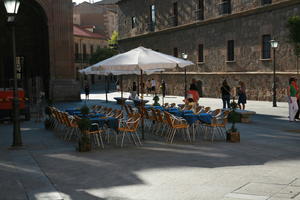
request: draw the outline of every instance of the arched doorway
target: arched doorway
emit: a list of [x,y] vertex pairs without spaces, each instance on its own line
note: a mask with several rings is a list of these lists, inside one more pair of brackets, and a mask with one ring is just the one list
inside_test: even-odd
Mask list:
[[[34,0],[21,1],[20,8],[15,22],[16,38],[16,51],[17,59],[16,57],[18,76],[18,85],[25,89],[28,97],[32,100],[37,97],[40,91],[44,91],[48,97],[49,93],[49,82],[50,78],[49,65],[49,48],[48,25],[48,19],[42,7]],[[1,29],[0,40],[0,88],[5,88],[12,87],[13,70],[12,61],[12,43],[11,30],[6,22],[7,20],[5,8],[2,1],[0,4],[0,31]]]

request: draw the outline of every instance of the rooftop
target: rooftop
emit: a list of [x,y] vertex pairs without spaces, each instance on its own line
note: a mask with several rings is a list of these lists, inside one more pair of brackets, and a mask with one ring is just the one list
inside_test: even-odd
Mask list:
[[[76,36],[86,37],[100,39],[106,39],[103,35],[96,33],[94,33],[84,29],[84,28],[74,24],[73,27],[73,35]],[[92,25],[90,26],[84,26],[85,28],[89,27],[93,27]]]

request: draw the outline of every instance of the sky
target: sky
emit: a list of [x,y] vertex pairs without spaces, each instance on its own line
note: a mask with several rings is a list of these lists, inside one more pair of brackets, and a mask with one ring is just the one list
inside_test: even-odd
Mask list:
[[[81,3],[85,1],[89,2],[89,0],[74,0],[72,1],[78,3],[76,4]],[[94,2],[101,1],[99,0],[94,0]]]

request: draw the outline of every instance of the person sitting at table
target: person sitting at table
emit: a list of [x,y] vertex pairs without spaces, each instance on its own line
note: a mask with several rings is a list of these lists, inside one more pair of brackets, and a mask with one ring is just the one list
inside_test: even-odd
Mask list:
[[187,98],[185,102],[188,102],[188,98],[192,98],[193,100],[193,102],[198,103],[199,99],[199,94],[197,90],[197,88],[195,84],[191,84],[190,89],[191,90],[187,91]]
[[135,99],[137,95],[137,87],[136,82],[133,82],[132,89],[131,87],[131,92],[130,99]]

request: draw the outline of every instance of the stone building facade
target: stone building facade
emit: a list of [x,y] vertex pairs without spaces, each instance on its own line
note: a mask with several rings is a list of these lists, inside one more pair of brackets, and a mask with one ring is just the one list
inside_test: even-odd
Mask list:
[[[153,0],[146,1],[133,0],[121,0],[119,4],[119,41],[120,51],[125,51],[141,45],[171,55],[179,56],[184,52],[188,54],[188,59],[196,64],[187,68],[188,79],[189,83],[193,78],[197,79],[202,86],[203,96],[214,97],[220,97],[220,89],[222,81],[226,79],[232,87],[237,87],[239,79],[246,83],[248,99],[257,100],[271,100],[273,83],[273,64],[274,56],[269,41],[273,39],[279,41],[279,46],[276,50],[276,76],[277,96],[280,101],[285,101],[286,91],[289,77],[297,75],[296,57],[293,52],[292,46],[288,42],[288,36],[287,21],[290,16],[300,15],[300,0],[254,0],[250,1],[232,0]],[[183,70],[176,69],[162,73],[163,78],[168,83],[168,94],[184,95],[184,84],[177,84],[184,81]],[[160,81],[161,75],[157,74],[153,76]]]
[[116,10],[117,6],[113,4],[111,5],[102,4],[96,3],[92,4],[87,2],[82,3],[74,6],[73,20],[74,24],[76,24],[82,26],[91,26],[91,25],[95,26],[94,32],[103,35],[108,39],[110,37],[114,30],[115,32],[117,29],[117,12]]
[[[80,81],[82,86],[84,77],[78,72],[78,70],[83,69],[91,65],[89,61],[91,57],[96,51],[99,48],[103,48],[107,46],[108,46],[107,41],[105,37],[97,33],[93,32],[94,27],[81,27],[77,25],[73,26],[74,33],[73,31],[74,37],[74,54],[75,62],[74,73],[76,73],[76,80]],[[95,81],[95,76],[90,77],[92,78],[91,82],[94,83]]]
[[[16,32],[16,52],[18,59],[18,69],[19,85],[25,89],[29,97],[35,97],[39,91],[45,91],[48,98],[56,101],[77,100],[80,98],[79,85],[75,79],[73,53],[73,34],[72,11],[72,0],[27,0],[21,2],[18,14],[16,18],[15,26]],[[0,28],[1,32],[0,37],[0,87],[11,87],[11,79],[13,78],[12,55],[12,45],[11,28],[6,24],[7,18],[5,8],[2,1],[0,3]]]

